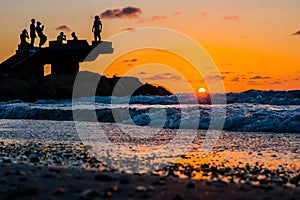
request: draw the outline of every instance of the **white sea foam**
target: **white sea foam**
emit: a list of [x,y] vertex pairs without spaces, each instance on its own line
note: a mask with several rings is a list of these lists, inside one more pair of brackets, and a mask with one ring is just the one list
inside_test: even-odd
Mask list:
[[[200,120],[197,128],[206,130],[209,126],[212,108],[216,107],[219,105],[199,104],[191,104],[191,96],[187,95],[180,95],[181,104],[179,104],[176,95],[163,97],[157,96],[116,97],[95,97],[95,104],[91,104],[91,98],[87,97],[79,99],[78,103],[72,108],[72,100],[64,100],[60,101],[50,100],[40,100],[33,103],[24,102],[16,100],[9,102],[0,102],[0,119],[33,119],[44,120],[69,121],[73,120],[72,109],[77,109],[84,117],[85,112],[95,109],[98,121],[103,122],[116,122],[111,110],[117,111],[119,116],[128,116],[121,119],[120,123],[125,124],[129,124],[133,122],[138,125],[143,126],[150,125],[154,127],[162,127],[176,129],[180,127],[186,129],[194,127],[198,120],[194,117],[198,111]],[[256,132],[260,131],[277,132],[289,132],[300,133],[300,100],[297,93],[286,93],[286,96],[281,93],[268,91],[264,93],[260,91],[249,91],[248,96],[244,93],[231,93],[227,95],[228,101],[233,102],[226,105],[226,120],[223,130]],[[264,99],[269,99],[269,104],[263,103]],[[119,103],[111,104],[112,98]],[[126,104],[130,99],[130,105]],[[151,109],[151,115],[148,114]],[[162,123],[161,119],[165,119]]]

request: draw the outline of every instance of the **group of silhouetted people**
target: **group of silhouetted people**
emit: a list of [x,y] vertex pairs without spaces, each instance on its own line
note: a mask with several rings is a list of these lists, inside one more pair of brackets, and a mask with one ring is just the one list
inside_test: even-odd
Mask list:
[[31,38],[31,40],[30,44],[32,48],[34,45],[35,40],[37,36],[40,38],[39,47],[41,47],[45,44],[47,40],[47,36],[43,33],[44,29],[44,25],[43,25],[38,21],[35,25],[35,19],[31,19],[30,29],[30,33],[28,36],[28,33],[26,29],[24,29],[20,35],[21,44],[24,45],[25,43],[25,45],[29,44],[27,41],[27,39]]
[[[57,41],[59,44],[63,44],[63,41],[66,41],[66,34],[65,36],[64,32],[60,32],[60,33],[57,37]],[[71,37],[72,35],[73,41],[78,41],[78,37],[76,36],[75,32],[72,32]]]
[[[28,34],[27,30],[25,29],[21,32],[20,37],[21,45],[29,45],[29,43],[32,48],[34,47],[35,40],[38,36],[40,40],[39,42],[39,46],[40,48],[45,44],[47,40],[47,36],[43,33],[44,29],[44,25],[41,24],[41,22],[34,20],[36,19],[31,19],[30,29],[30,33]],[[99,42],[101,42],[101,37],[100,33],[102,32],[102,23],[99,16],[95,16],[95,19],[93,24],[92,31],[94,34],[94,41]],[[57,37],[57,41],[61,44],[66,40],[66,35],[62,31]],[[72,35],[73,40],[77,42],[78,38],[75,33],[76,32],[72,32],[71,37]],[[30,43],[27,42],[27,38],[28,40],[30,37]]]

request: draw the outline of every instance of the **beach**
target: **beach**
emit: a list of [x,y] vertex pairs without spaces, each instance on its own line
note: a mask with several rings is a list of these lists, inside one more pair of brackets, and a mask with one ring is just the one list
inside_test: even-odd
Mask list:
[[143,199],[166,200],[300,200],[300,44],[299,16],[300,1],[244,1],[160,1],[125,1],[28,1],[2,1],[1,5],[0,98],[0,200],[111,199],[120,200]]
[[[0,134],[1,148],[0,166],[1,170],[0,179],[1,189],[0,198],[5,199],[102,199],[106,198],[117,199],[299,199],[300,195],[300,166],[299,147],[300,137],[298,133],[270,133],[236,132],[221,131],[219,139],[212,151],[203,158],[199,151],[205,135],[205,131],[198,131],[196,136],[188,151],[177,158],[171,163],[162,168],[143,173],[123,171],[105,165],[90,151],[88,146],[82,143],[75,130],[73,122],[37,120],[1,120],[2,129]],[[127,145],[132,145],[132,149],[140,148],[129,141],[125,141]],[[103,124],[103,126],[117,126],[114,124]],[[47,124],[54,129],[49,129],[46,125]],[[112,138],[117,139],[115,133]]]

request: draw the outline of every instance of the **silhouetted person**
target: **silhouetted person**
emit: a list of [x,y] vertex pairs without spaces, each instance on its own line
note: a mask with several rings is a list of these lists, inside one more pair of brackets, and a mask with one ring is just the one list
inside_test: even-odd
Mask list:
[[101,36],[100,34],[102,30],[102,22],[100,20],[99,16],[95,16],[94,24],[93,25],[92,32],[94,32],[94,41],[101,41]]
[[31,44],[30,42],[32,48],[33,46],[34,48],[34,43],[36,36],[36,30],[35,23],[35,19],[31,19],[30,30],[30,34]]
[[73,41],[78,41],[78,37],[76,36],[75,32],[72,32],[71,37],[72,35]]
[[36,28],[37,35],[38,35],[40,39],[39,46],[40,48],[46,43],[47,39],[48,38],[44,35],[43,31],[44,29],[44,25],[41,26],[41,24],[38,20]]
[[20,42],[21,40],[20,44],[23,45],[28,45],[29,43],[27,41],[28,37],[29,39],[28,33],[26,29],[24,29],[20,35]]
[[66,35],[64,35],[64,32],[62,32],[57,36],[57,40],[62,46],[63,42],[64,41],[66,40]]

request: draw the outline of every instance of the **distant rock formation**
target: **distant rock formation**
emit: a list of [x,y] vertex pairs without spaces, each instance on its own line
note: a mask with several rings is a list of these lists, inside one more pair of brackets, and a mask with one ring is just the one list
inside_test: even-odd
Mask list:
[[[70,99],[72,98],[73,89],[75,78],[74,76],[67,74],[53,74],[46,76],[39,80],[35,77],[28,77],[21,79],[10,77],[0,77],[0,101],[7,101],[17,99],[25,101],[34,101],[40,99],[51,99],[55,100]],[[115,77],[110,78],[91,72],[84,71],[79,73],[83,78],[80,83],[80,86],[84,91],[75,97],[88,96],[86,92],[85,94],[86,88],[90,88],[95,83],[91,80],[100,80],[96,90],[96,96],[111,96],[117,83],[118,83],[118,88],[117,96],[157,95],[161,96],[172,95],[168,90],[160,86],[157,87],[149,84],[142,84],[138,78],[134,77]],[[128,89],[133,87],[137,88],[132,95],[129,93]]]

